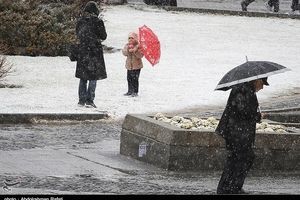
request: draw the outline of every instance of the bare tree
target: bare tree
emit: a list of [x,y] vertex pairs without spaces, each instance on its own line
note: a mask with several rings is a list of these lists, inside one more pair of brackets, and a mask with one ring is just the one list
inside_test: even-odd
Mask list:
[[0,81],[7,76],[12,72],[12,69],[13,65],[7,62],[6,56],[2,55],[5,53],[5,49],[4,48],[0,46]]

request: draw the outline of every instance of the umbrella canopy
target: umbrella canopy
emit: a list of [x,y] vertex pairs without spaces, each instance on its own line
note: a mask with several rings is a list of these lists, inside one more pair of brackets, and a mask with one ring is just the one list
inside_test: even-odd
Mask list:
[[247,61],[247,62],[240,65],[227,72],[219,82],[215,90],[223,90],[225,91],[231,88],[231,86],[246,82],[247,82],[258,79],[267,77],[269,76],[291,70],[279,64],[273,62],[265,61]]
[[145,25],[143,25],[143,26],[139,28],[139,42],[143,53],[145,57],[152,65],[153,66],[159,62],[161,53],[160,48],[160,42],[158,38],[150,28]]

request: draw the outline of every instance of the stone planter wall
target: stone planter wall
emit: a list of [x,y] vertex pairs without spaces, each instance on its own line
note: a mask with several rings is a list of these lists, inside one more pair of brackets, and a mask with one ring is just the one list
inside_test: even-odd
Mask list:
[[[182,129],[160,121],[155,120],[151,117],[144,115],[126,115],[122,128],[120,143],[120,154],[128,156],[141,161],[149,163],[168,170],[181,171],[216,170],[222,170],[226,156],[225,144],[223,138],[211,131],[193,131]],[[286,134],[278,133],[256,133],[255,151],[256,157],[252,170],[259,170],[296,171],[300,170],[300,133],[295,132]]]

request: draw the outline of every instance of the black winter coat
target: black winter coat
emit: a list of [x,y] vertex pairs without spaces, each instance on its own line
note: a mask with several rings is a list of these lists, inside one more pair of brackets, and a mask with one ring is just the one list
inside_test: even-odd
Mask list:
[[216,133],[224,137],[227,143],[234,143],[234,139],[242,142],[241,146],[246,145],[253,145],[255,140],[256,127],[256,123],[261,121],[261,114],[258,110],[258,106],[259,106],[253,83],[247,82],[233,87],[230,94],[224,111],[218,125],[216,129]]
[[99,80],[107,78],[106,68],[105,65],[102,46],[101,42],[107,38],[107,35],[103,20],[99,19],[96,15],[88,13],[84,13],[84,14],[78,21],[76,25],[76,34],[80,42],[79,47],[79,54],[77,59],[77,63],[75,77],[86,80]]

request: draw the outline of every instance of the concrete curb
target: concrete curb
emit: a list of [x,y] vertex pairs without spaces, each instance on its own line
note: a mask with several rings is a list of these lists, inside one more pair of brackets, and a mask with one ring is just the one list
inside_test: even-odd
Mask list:
[[0,113],[0,124],[11,124],[28,123],[32,123],[37,122],[40,120],[55,120],[59,121],[66,120],[79,121],[92,120],[96,120],[105,119],[109,117],[107,113],[103,112],[104,113]]
[[293,112],[289,113],[274,113],[268,114],[267,112],[266,117],[266,118],[273,121],[285,123],[293,123],[295,127],[296,126],[299,127],[300,123],[300,112]]
[[300,19],[300,15],[295,15],[280,13],[276,13],[256,12],[250,12],[230,10],[209,9],[197,8],[188,8],[180,7],[166,6],[162,6],[162,8],[168,11],[175,11],[188,12],[205,13],[223,15],[243,16],[252,17],[266,17],[285,18],[296,19]]
[[261,112],[270,113],[274,113],[285,112],[285,113],[287,112],[300,111],[300,107],[289,107],[291,108],[286,108],[274,109],[264,110]]
[[275,109],[269,110],[262,110],[264,111],[261,111],[265,113],[265,117],[270,120],[279,122],[293,124],[293,126],[298,127],[300,126],[300,107],[292,107],[290,108]]

